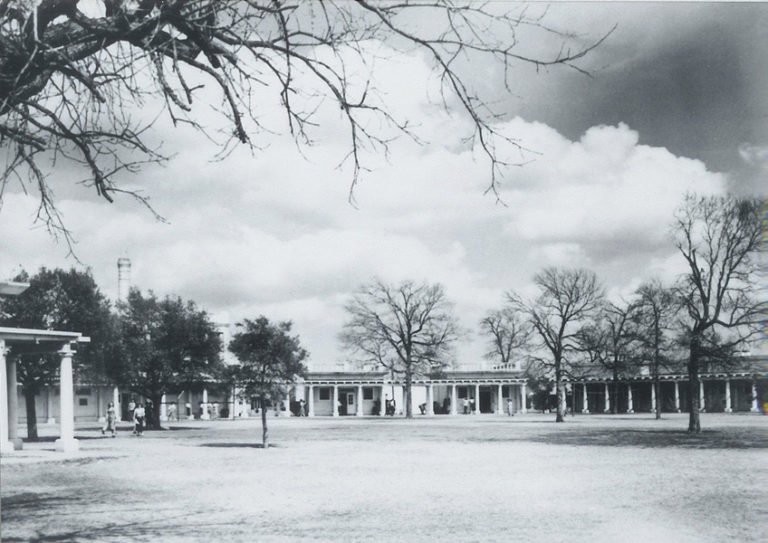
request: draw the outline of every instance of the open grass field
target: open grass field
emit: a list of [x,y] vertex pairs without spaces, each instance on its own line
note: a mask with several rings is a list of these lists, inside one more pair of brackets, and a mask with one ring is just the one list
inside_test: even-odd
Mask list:
[[649,415],[577,416],[560,425],[552,422],[554,415],[528,415],[512,417],[470,416],[405,419],[270,418],[273,448],[261,450],[259,420],[171,423],[172,431],[150,432],[140,439],[125,431],[115,439],[101,437],[95,424],[77,429],[82,451],[73,455],[50,452],[52,442],[25,444],[25,452],[1,459],[2,541],[423,541],[652,541],[656,542],[765,541],[768,528],[768,418],[755,415],[702,415],[703,433],[695,437],[685,432],[687,415],[669,415],[657,422]]

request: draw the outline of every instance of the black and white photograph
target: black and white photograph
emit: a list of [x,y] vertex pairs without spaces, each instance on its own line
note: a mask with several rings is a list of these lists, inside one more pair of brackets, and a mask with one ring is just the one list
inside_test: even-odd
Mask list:
[[0,0],[0,540],[88,542],[280,541],[759,542],[768,531],[768,10],[766,2],[383,0]]

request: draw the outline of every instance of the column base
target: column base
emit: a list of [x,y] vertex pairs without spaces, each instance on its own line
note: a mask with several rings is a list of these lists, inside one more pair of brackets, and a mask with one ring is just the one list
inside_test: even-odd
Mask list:
[[727,408],[723,411],[726,413],[731,413],[733,412],[732,408]]
[[23,440],[20,438],[14,438],[9,440],[12,444],[14,448],[14,450],[22,450],[23,448]]
[[106,422],[106,418],[104,417],[99,417],[98,420],[99,423],[104,423]]
[[626,413],[629,414],[634,414],[634,410],[632,409],[628,409]]
[[677,408],[676,411],[677,413],[681,413],[682,412],[680,408]]
[[166,416],[162,416],[161,414],[160,419],[160,421],[165,422],[169,421],[168,420],[167,414]]
[[200,418],[200,420],[210,420],[210,415],[206,413],[203,413]]
[[9,441],[0,441],[0,454],[6,454],[14,452],[16,450],[13,442]]
[[67,439],[60,438],[55,441],[55,450],[62,452],[75,452],[79,450],[79,441],[73,438]]
[[752,407],[750,410],[751,413],[759,413],[760,411],[760,409],[755,407]]
[[583,414],[590,414],[590,411],[588,409],[584,409],[580,412]]
[[51,418],[47,418],[46,423],[47,424],[54,424],[56,423],[56,419],[53,417],[49,417]]

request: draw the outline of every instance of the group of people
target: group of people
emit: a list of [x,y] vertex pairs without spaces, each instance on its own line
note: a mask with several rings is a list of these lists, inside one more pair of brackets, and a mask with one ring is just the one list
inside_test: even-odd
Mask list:
[[[139,403],[138,406],[132,399],[128,405],[128,412],[133,424],[133,435],[142,436],[146,426],[146,410],[143,404]],[[105,423],[101,430],[102,435],[106,435],[109,430],[113,438],[117,436],[117,414],[115,406],[113,402],[109,402],[106,410]]]

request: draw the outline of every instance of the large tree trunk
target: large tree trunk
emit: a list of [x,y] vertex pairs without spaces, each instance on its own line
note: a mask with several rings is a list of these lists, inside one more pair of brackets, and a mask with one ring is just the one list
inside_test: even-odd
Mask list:
[[656,402],[655,411],[655,416],[656,420],[660,420],[662,418],[661,413],[661,406],[662,404],[660,384],[658,373],[657,371],[654,376],[654,381],[653,385],[655,389]]
[[267,418],[266,399],[263,395],[260,399],[261,408],[262,430],[262,444],[264,449],[269,448],[269,439]]
[[555,374],[556,384],[556,394],[557,402],[556,411],[557,413],[556,418],[556,422],[564,422],[566,398],[565,397],[565,387],[562,381],[561,369],[559,360],[556,360]]
[[613,399],[610,410],[611,414],[617,414],[618,410],[619,384],[617,364],[614,360],[613,377],[613,381],[612,385],[613,391]]
[[148,413],[148,419],[149,427],[153,429],[161,429],[160,412],[160,408],[162,401],[162,394],[157,394],[150,397],[152,404],[152,409],[150,413]]
[[700,433],[701,429],[700,423],[699,386],[699,355],[700,351],[699,346],[700,340],[695,334],[691,340],[688,366],[689,388],[688,400],[689,416],[689,421],[688,432],[696,433]]
[[27,435],[28,439],[38,439],[37,419],[35,398],[36,394],[34,390],[24,388],[23,390],[25,401],[27,428]]
[[406,369],[405,380],[405,393],[404,397],[406,418],[411,419],[413,418],[411,397],[412,391],[412,375],[410,367]]

